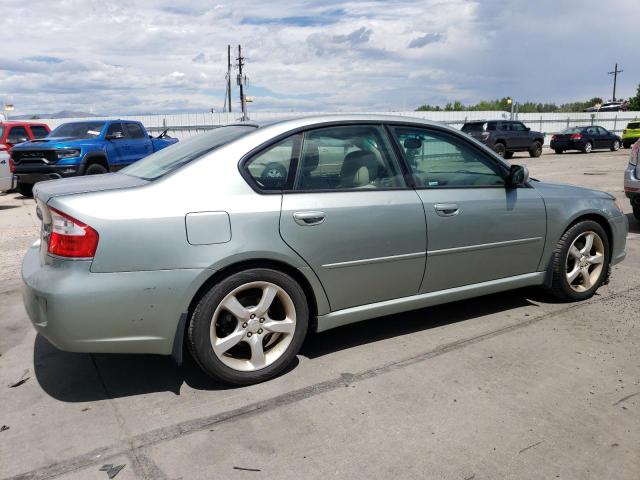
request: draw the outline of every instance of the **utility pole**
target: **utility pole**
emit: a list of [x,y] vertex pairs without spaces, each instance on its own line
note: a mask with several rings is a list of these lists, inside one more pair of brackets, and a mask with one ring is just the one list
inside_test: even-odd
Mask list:
[[248,120],[246,109],[246,100],[244,94],[244,88],[245,79],[243,76],[242,69],[244,65],[244,57],[242,57],[241,48],[238,44],[238,54],[237,63],[238,71],[237,82],[239,87],[240,95],[240,100],[241,104],[242,114],[241,120],[244,121]]
[[231,88],[231,47],[232,46],[228,45],[228,67],[226,76],[227,84],[226,89],[225,104],[228,105],[228,112],[232,111]]
[[623,70],[618,70],[618,65],[616,62],[615,67],[613,72],[609,72],[607,73],[614,76],[613,93],[613,97],[612,101],[615,102],[616,100],[616,90],[617,78],[618,74],[623,72]]

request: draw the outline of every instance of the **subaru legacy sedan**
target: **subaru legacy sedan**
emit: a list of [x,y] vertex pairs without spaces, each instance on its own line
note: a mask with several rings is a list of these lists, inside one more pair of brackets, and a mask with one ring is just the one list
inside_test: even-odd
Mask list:
[[266,125],[229,125],[164,149],[116,173],[38,183],[34,189],[38,215],[42,220],[41,239],[29,249],[23,262],[24,302],[35,329],[60,349],[78,352],[146,353],[172,355],[181,360],[185,344],[203,370],[220,381],[243,385],[263,381],[280,373],[295,358],[307,333],[419,308],[527,286],[542,286],[566,302],[588,299],[609,277],[610,267],[624,259],[628,222],[611,195],[599,191],[532,180],[524,167],[509,164],[471,137],[444,125],[403,117],[366,115],[339,115],[297,119]]

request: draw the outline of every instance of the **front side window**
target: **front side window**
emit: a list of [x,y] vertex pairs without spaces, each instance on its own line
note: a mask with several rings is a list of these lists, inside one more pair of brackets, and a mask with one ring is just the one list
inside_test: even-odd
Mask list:
[[511,128],[510,124],[506,123],[502,122],[504,123],[501,123],[499,129],[502,131],[510,131],[511,129]]
[[381,127],[374,125],[344,125],[313,130],[305,133],[295,189],[303,191],[359,189],[401,188],[405,186],[400,167],[388,145]]
[[124,138],[125,134],[121,123],[112,123],[108,128],[106,135],[107,137]]
[[249,160],[245,167],[255,183],[261,190],[272,191],[280,191],[288,188],[292,183],[294,172],[293,166],[299,152],[301,140],[301,135],[297,134],[287,138],[279,142],[258,154]]
[[609,135],[609,132],[605,129],[602,127],[597,127],[598,133],[601,135]]
[[449,134],[442,132],[410,127],[395,127],[393,130],[400,145],[404,152],[415,182],[418,188],[439,188],[504,186],[505,182],[502,169],[495,160],[491,158],[480,150]]
[[29,139],[29,137],[25,128],[21,126],[14,126],[9,130],[8,139],[8,143],[14,144],[19,143],[25,141]]

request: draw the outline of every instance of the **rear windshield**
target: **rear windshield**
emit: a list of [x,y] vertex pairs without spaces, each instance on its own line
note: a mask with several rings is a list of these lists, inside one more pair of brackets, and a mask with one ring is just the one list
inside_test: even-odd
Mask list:
[[560,132],[562,134],[567,134],[582,133],[582,128],[576,127],[571,127],[565,129]]
[[105,122],[100,122],[94,121],[92,122],[75,122],[63,124],[56,128],[50,133],[49,137],[71,137],[77,139],[86,139],[97,138],[100,134]]
[[640,122],[632,122],[627,125],[628,130],[629,129],[640,129]]
[[214,150],[255,130],[254,126],[228,126],[215,129],[210,132],[195,136],[163,149],[121,170],[122,173],[147,180],[153,180],[161,177]]
[[467,123],[465,124],[464,124],[461,130],[464,132],[481,132],[485,130],[486,123]]

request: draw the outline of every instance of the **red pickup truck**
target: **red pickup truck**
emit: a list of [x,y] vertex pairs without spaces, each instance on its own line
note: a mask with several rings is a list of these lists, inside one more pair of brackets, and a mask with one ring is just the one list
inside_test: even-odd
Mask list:
[[50,131],[48,125],[41,123],[24,122],[14,121],[2,121],[0,124],[0,145],[4,145],[8,149],[19,143],[41,138],[47,136]]

